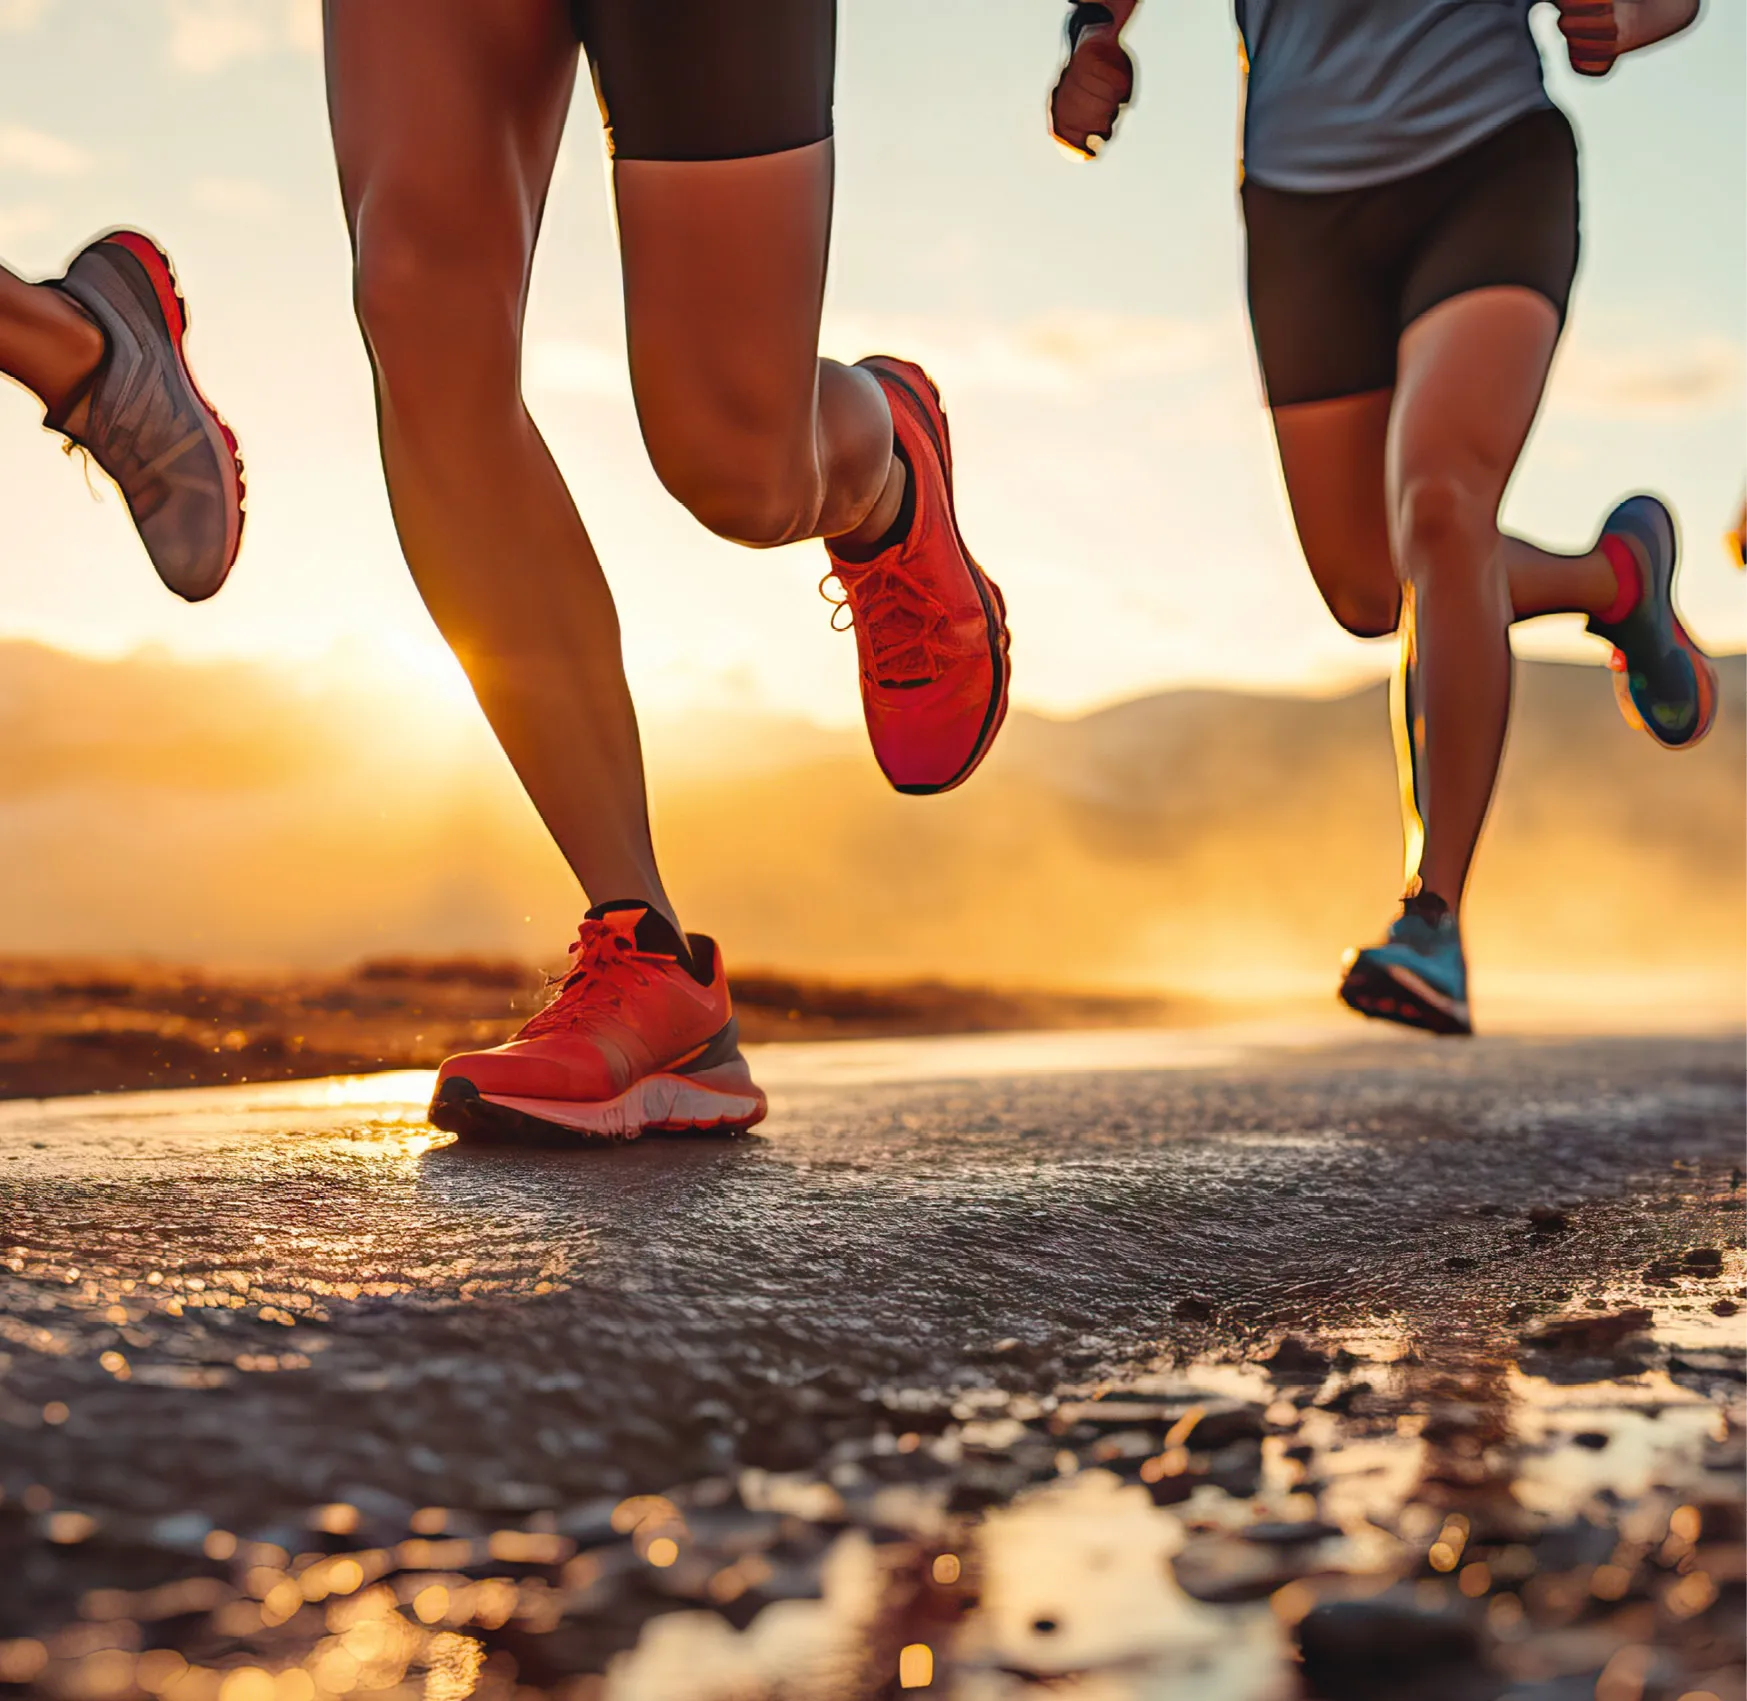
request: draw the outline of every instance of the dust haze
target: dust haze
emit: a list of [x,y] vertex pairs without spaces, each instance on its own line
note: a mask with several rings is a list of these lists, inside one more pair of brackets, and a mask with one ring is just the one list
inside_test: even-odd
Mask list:
[[[856,734],[750,718],[712,720],[699,736],[650,736],[658,841],[683,918],[722,937],[730,963],[842,977],[918,977],[1056,987],[1158,989],[1237,999],[1327,998],[1341,949],[1374,936],[1390,912],[1401,874],[1385,693],[1380,685],[1332,698],[1168,691],[1066,722],[1017,713],[976,781],[944,799],[912,800],[888,792]],[[580,907],[571,882],[473,707],[389,684],[320,684],[250,665],[190,665],[148,655],[102,663],[27,644],[0,645],[0,856],[0,952],[116,955],[253,966],[319,967],[378,953],[493,953],[550,963],[573,931]],[[1470,909],[1477,996],[1544,1016],[1610,1009],[1652,1026],[1741,1017],[1747,805],[1742,657],[1728,658],[1719,727],[1699,751],[1669,756],[1620,721],[1604,669],[1521,662],[1515,727]]]

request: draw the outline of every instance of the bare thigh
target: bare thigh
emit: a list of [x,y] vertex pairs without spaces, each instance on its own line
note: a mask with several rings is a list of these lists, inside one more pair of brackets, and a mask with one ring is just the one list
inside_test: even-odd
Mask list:
[[[834,148],[831,140],[752,158],[696,162],[624,160],[614,167],[631,369],[642,430],[654,465],[667,487],[711,529],[750,544],[777,543],[831,527],[822,510],[846,460],[850,483],[878,488],[890,450],[889,416],[864,376],[819,363],[817,351],[832,215]],[[829,431],[821,429],[821,380],[850,394],[826,396]]]
[[359,312],[380,370],[440,368],[460,357],[460,375],[487,352],[500,366],[507,350],[514,368],[530,260],[575,78],[578,47],[561,0],[325,0],[326,52],[330,112],[344,207],[355,247]]
[[1397,557],[1407,559],[1413,538],[1454,526],[1494,533],[1500,505],[1538,410],[1561,324],[1553,304],[1532,289],[1510,286],[1471,291],[1438,304],[1408,326],[1401,339],[1398,381],[1386,452],[1386,488]]
[[1394,391],[1378,390],[1355,395],[1276,408],[1272,413],[1278,452],[1298,535],[1309,569],[1331,613],[1346,630],[1362,637],[1380,637],[1396,630],[1400,612],[1399,582],[1392,555],[1385,485],[1385,456]]

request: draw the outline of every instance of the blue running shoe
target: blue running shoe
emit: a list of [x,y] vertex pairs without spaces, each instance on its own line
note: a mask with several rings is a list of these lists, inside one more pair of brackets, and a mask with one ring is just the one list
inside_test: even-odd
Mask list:
[[1470,1035],[1472,1030],[1467,997],[1465,959],[1456,920],[1442,900],[1429,892],[1404,899],[1401,916],[1393,923],[1383,944],[1348,953],[1339,996],[1348,1006],[1364,1015],[1446,1035]]
[[1667,749],[1685,749],[1699,743],[1715,721],[1718,691],[1715,670],[1684,629],[1673,604],[1673,584],[1678,558],[1678,538],[1673,516],[1658,498],[1639,494],[1619,504],[1603,525],[1602,540],[1617,539],[1631,554],[1640,568],[1642,593],[1634,606],[1616,622],[1589,616],[1586,628],[1613,646],[1610,664],[1621,713]]

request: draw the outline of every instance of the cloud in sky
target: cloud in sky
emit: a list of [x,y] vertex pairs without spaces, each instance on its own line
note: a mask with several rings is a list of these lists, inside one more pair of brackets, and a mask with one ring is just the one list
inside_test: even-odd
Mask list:
[[262,57],[286,49],[316,53],[321,46],[321,17],[319,0],[168,0],[169,58],[178,68],[199,75],[213,74],[240,60]]
[[1578,336],[1562,353],[1555,368],[1548,401],[1556,408],[1605,419],[1669,418],[1740,406],[1747,367],[1747,353],[1738,339],[1704,334],[1677,340],[1628,340]]
[[51,228],[55,221],[53,209],[41,203],[0,205],[0,251],[4,251],[21,239],[35,236]]
[[216,177],[201,177],[193,183],[191,193],[196,203],[205,209],[229,216],[264,217],[278,211],[282,203],[281,198],[270,186],[252,178]]
[[42,21],[54,0],[0,0],[0,32],[21,33],[35,28]]
[[892,348],[919,360],[956,389],[1061,401],[1085,400],[1116,385],[1138,381],[1214,379],[1230,375],[1233,353],[1242,354],[1234,316],[1202,319],[1156,314],[1063,309],[1007,321],[976,316],[895,315],[828,312],[821,340],[828,351],[853,358],[864,350]]
[[544,337],[530,340],[524,358],[525,380],[531,392],[626,403],[632,399],[623,343],[612,345],[574,337]]
[[90,169],[93,157],[84,150],[54,135],[20,125],[0,125],[0,171],[52,177],[64,177],[82,174]]
[[[1085,400],[1117,384],[1166,380],[1223,380],[1249,384],[1237,318],[1201,319],[1094,311],[1059,311],[1005,322],[973,316],[891,315],[831,311],[826,315],[821,345],[836,358],[854,358],[866,350],[891,349],[918,360],[953,390],[1070,401]],[[528,383],[533,391],[615,401],[629,400],[623,343],[547,336],[531,341],[527,355]]]

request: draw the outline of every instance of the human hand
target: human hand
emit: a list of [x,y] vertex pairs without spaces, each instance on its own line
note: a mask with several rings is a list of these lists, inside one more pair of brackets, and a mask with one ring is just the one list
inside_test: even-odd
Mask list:
[[1059,142],[1086,157],[1094,157],[1112,137],[1122,109],[1134,95],[1134,65],[1121,41],[1121,28],[1134,9],[1133,0],[1124,5],[1119,2],[1105,6],[1112,20],[1093,22],[1080,29],[1050,98],[1050,129]]
[[1608,75],[1625,48],[1616,0],[1557,0],[1560,30],[1565,39],[1569,61],[1574,71],[1582,76],[1601,77]]

